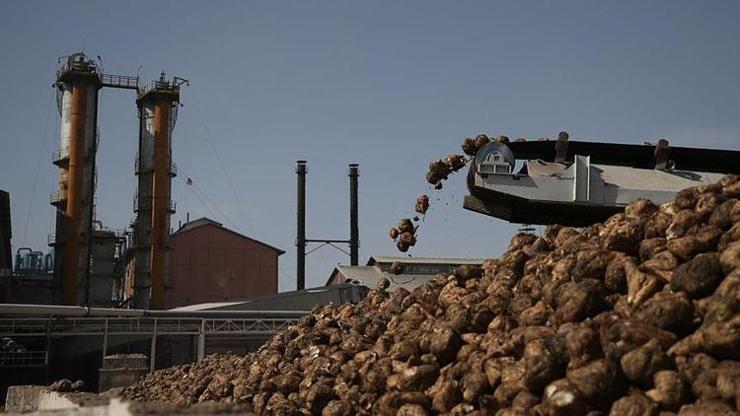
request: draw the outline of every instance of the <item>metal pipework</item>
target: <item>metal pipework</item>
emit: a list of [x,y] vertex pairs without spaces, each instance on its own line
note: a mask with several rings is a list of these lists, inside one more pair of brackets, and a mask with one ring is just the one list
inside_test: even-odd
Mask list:
[[62,269],[62,279],[64,303],[68,305],[76,305],[77,301],[80,237],[79,227],[81,222],[84,161],[86,110],[86,85],[78,80],[73,83],[72,92],[71,117],[70,122],[71,136],[69,146],[69,162],[68,169],[66,217],[64,255]]
[[350,248],[350,264],[356,267],[359,263],[359,236],[358,213],[358,176],[359,178],[358,164],[350,164],[349,167],[350,189],[350,238],[349,242]]
[[169,175],[170,159],[169,126],[171,101],[161,97],[155,104],[154,122],[155,126],[154,143],[154,166],[152,191],[151,270],[151,307],[155,309],[164,308],[164,296],[165,284],[164,272],[165,268],[166,244],[169,233],[169,223],[168,219],[170,202],[170,179]]
[[307,172],[305,160],[299,160],[296,167],[297,179],[297,226],[296,247],[297,251],[296,270],[297,290],[301,290],[305,289],[305,268],[306,246],[306,230],[305,226],[306,216],[306,176]]
[[139,179],[135,209],[137,216],[135,225],[136,263],[134,283],[134,307],[139,309],[162,308],[166,307],[165,292],[169,276],[170,234],[170,215],[175,211],[171,199],[171,179],[175,174],[171,160],[171,140],[176,118],[176,112],[179,101],[179,88],[181,84],[178,80],[168,81],[163,72],[159,79],[153,82],[149,88],[140,91],[137,101],[140,121],[139,152],[136,168]]
[[89,227],[92,220],[95,188],[94,180],[96,149],[98,91],[101,87],[100,70],[97,63],[80,52],[72,55],[61,58],[56,80],[57,94],[57,103],[61,118],[59,151],[55,152],[53,164],[59,167],[58,183],[59,187],[50,201],[56,208],[56,237],[53,243],[55,250],[54,288],[54,297],[56,302],[68,304],[78,304],[85,299],[89,265],[90,247],[89,242],[90,236]]

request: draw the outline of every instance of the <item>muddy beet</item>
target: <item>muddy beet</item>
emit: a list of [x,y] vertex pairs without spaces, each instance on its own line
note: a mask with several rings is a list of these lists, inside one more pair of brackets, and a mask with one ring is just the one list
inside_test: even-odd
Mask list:
[[428,210],[430,205],[429,201],[429,197],[426,195],[422,195],[417,198],[415,206],[415,211],[420,214],[424,215],[427,211]]
[[[675,414],[686,415],[737,414],[740,407],[740,213],[738,177],[730,174],[718,183],[681,191],[673,202],[659,207],[641,199],[603,223],[580,229],[551,226],[540,236],[520,234],[513,238],[508,251],[499,258],[486,261],[483,267],[462,266],[448,275],[439,275],[410,292],[401,288],[389,292],[390,282],[385,279],[358,304],[322,305],[284,332],[277,334],[256,352],[242,356],[214,354],[198,362],[152,372],[122,392],[125,398],[143,401],[165,401],[185,406],[206,402],[232,403],[257,414],[386,415],[644,415]],[[389,232],[402,252],[417,242],[413,220],[403,219]],[[451,172],[464,159],[448,157],[429,166],[435,183]],[[482,135],[462,143],[466,155],[491,140]]]

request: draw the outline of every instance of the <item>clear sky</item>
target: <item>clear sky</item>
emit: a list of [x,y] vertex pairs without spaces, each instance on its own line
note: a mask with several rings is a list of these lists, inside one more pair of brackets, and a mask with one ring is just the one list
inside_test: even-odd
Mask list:
[[[429,190],[423,179],[428,161],[459,149],[461,138],[479,133],[534,138],[569,131],[572,138],[635,143],[665,137],[674,145],[740,149],[740,1],[558,1],[364,1],[125,1],[4,1],[0,3],[0,78],[3,82],[0,104],[0,188],[11,192],[14,248],[26,245],[45,250],[54,219],[48,196],[55,189],[56,169],[49,159],[59,144],[59,118],[52,100],[57,57],[83,49],[90,57],[101,55],[106,72],[154,78],[162,70],[192,81],[182,92],[183,107],[174,134],[174,159],[181,169],[172,191],[178,207],[173,226],[189,212],[191,219],[208,215],[248,235],[288,251],[281,259],[280,290],[295,287],[295,160],[308,159],[308,237],[348,238],[348,163],[360,163],[360,230],[362,263],[371,255],[396,253],[386,231],[400,217],[410,214],[417,194],[429,191],[433,206],[420,233],[414,255],[489,257],[501,254],[517,227],[461,209],[465,188],[461,174],[441,194]],[[101,142],[98,157],[98,217],[110,228],[123,228],[133,219],[134,161],[137,144],[137,120],[133,92],[103,89],[100,101]],[[307,258],[307,286],[321,286],[337,262],[348,263],[346,255],[324,247]],[[206,208],[184,183],[188,175],[205,195]]]

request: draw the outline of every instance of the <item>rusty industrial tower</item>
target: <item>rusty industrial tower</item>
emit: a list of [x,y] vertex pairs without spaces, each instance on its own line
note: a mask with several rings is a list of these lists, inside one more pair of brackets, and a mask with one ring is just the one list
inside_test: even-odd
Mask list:
[[160,308],[164,305],[169,263],[171,253],[170,234],[170,217],[175,211],[175,205],[171,198],[171,180],[176,174],[176,167],[172,160],[171,148],[172,132],[176,123],[180,86],[183,80],[176,78],[169,82],[163,72],[159,79],[146,88],[139,91],[137,102],[139,118],[139,139],[136,172],[138,179],[138,188],[134,209],[137,215],[134,234],[135,246],[134,307],[138,309]]
[[82,292],[87,274],[90,238],[92,221],[97,130],[97,116],[98,92],[102,86],[101,74],[96,63],[80,53],[68,57],[61,63],[56,80],[58,106],[61,117],[60,149],[54,154],[53,163],[59,167],[58,180],[58,190],[52,194],[51,202],[56,208],[55,257],[55,287],[61,287],[61,293],[57,292],[57,300],[70,305],[78,304],[85,294]]
[[188,81],[176,77],[169,81],[162,72],[159,79],[144,87],[140,86],[138,77],[104,74],[99,61],[91,60],[83,52],[60,58],[56,82],[58,108],[61,118],[60,149],[54,153],[53,162],[59,169],[57,190],[51,195],[51,204],[57,208],[55,233],[49,244],[54,245],[54,284],[55,302],[71,305],[91,305],[91,252],[94,216],[94,197],[96,185],[96,155],[99,139],[97,120],[99,90],[104,87],[136,91],[139,120],[139,138],[135,172],[138,177],[138,189],[133,208],[137,216],[134,227],[135,261],[134,308],[162,308],[168,272],[170,218],[175,206],[171,199],[171,179],[177,173],[171,155],[171,139],[177,116],[180,86]]

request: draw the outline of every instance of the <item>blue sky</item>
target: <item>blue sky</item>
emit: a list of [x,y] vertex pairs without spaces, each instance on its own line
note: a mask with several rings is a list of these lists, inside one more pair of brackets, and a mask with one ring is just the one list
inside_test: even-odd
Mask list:
[[[740,149],[740,1],[499,2],[487,1],[292,1],[65,2],[5,1],[0,3],[0,79],[4,80],[0,112],[0,189],[11,191],[14,247],[28,245],[46,250],[46,237],[52,230],[53,212],[47,197],[55,188],[56,169],[49,161],[58,144],[59,118],[51,99],[57,57],[83,49],[91,56],[101,55],[107,73],[136,74],[151,80],[162,70],[192,81],[182,92],[183,106],[174,135],[174,159],[181,169],[172,191],[178,207],[174,225],[189,212],[191,217],[210,216],[289,252],[281,258],[280,289],[287,290],[295,286],[295,160],[308,159],[308,237],[346,238],[348,234],[348,163],[360,163],[360,216],[361,262],[371,255],[395,253],[386,231],[400,217],[410,214],[416,195],[429,192],[433,203],[413,255],[468,256],[484,257],[500,255],[517,226],[462,210],[463,177],[455,178],[442,193],[430,191],[423,180],[428,161],[457,150],[461,138],[479,133],[534,138],[569,130],[572,138],[637,143],[665,136],[674,145]],[[110,228],[124,228],[132,219],[137,123],[133,93],[126,91],[102,90],[99,120],[102,135],[99,153],[98,216]],[[335,264],[349,259],[330,248],[322,248],[307,258],[307,286],[322,285]],[[221,209],[205,208],[183,182],[188,177]]]

